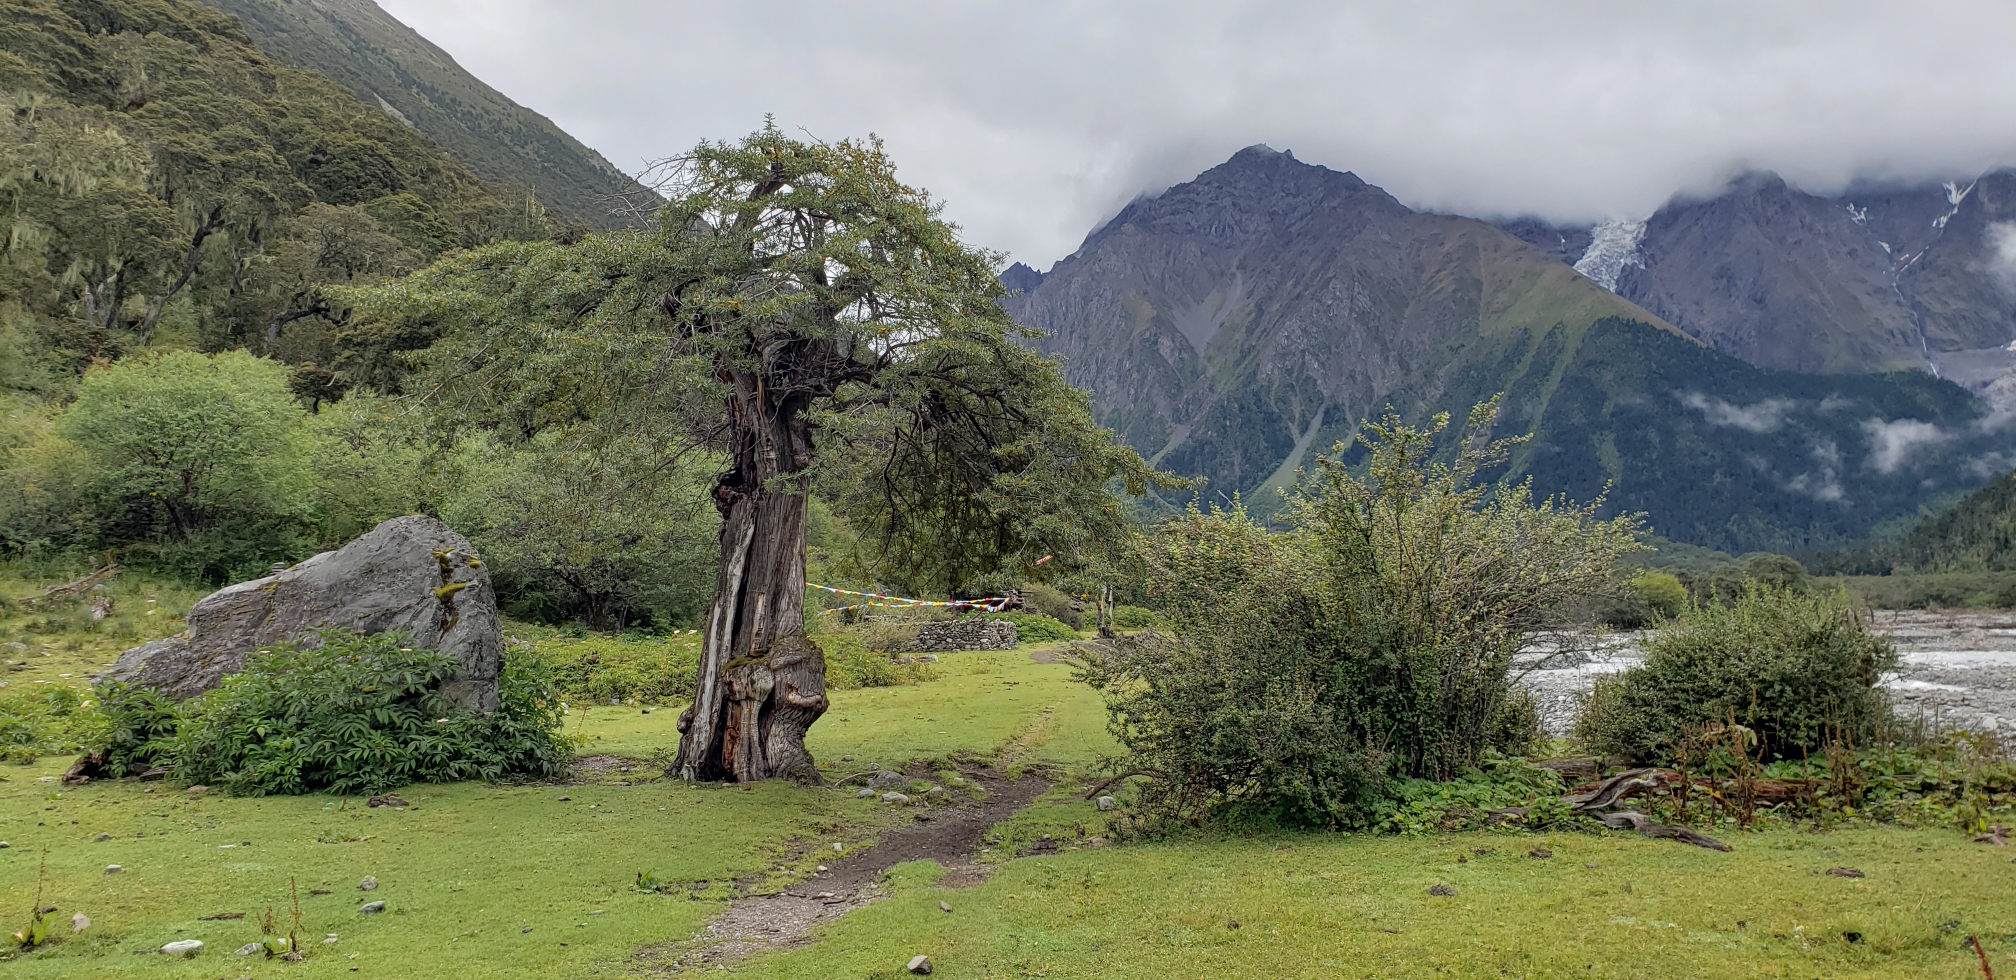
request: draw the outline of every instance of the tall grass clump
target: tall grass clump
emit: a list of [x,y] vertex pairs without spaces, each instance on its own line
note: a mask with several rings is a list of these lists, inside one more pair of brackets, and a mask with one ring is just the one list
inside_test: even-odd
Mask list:
[[1368,826],[1380,814],[1397,779],[1449,779],[1475,769],[1498,732],[1529,739],[1528,727],[1503,714],[1528,710],[1511,699],[1508,674],[1515,653],[1544,628],[1548,610],[1618,588],[1610,567],[1619,555],[1637,549],[1635,518],[1598,519],[1597,505],[1533,499],[1527,485],[1481,487],[1476,474],[1503,461],[1510,440],[1484,441],[1496,410],[1494,401],[1472,410],[1469,437],[1448,463],[1435,461],[1434,440],[1449,424],[1446,414],[1422,429],[1390,417],[1362,429],[1363,471],[1337,458],[1319,457],[1312,478],[1290,507],[1291,531],[1270,533],[1240,508],[1191,510],[1162,524],[1147,543],[1148,597],[1167,617],[1169,632],[1135,633],[1084,659],[1084,678],[1103,692],[1115,735],[1128,752],[1115,768],[1146,775],[1137,804],[1152,817],[1246,825]]
[[[173,739],[152,738],[153,752],[130,752],[120,761],[128,771],[141,762],[170,762],[176,780],[222,787],[237,795],[297,794],[318,791],[371,795],[407,784],[550,775],[562,771],[571,753],[560,733],[561,709],[550,679],[534,661],[506,658],[499,675],[501,706],[489,715],[449,706],[439,693],[440,684],[458,672],[461,663],[452,655],[404,646],[401,635],[322,631],[319,646],[283,645],[250,657],[243,672],[228,676],[220,687],[182,705]],[[135,702],[133,710],[152,714],[156,705]],[[115,728],[138,728],[115,720]]]
[[1866,745],[1888,718],[1889,704],[1878,683],[1882,673],[1896,668],[1899,656],[1843,591],[1805,592],[1754,581],[1731,604],[1703,603],[1648,638],[1644,664],[1598,682],[1578,723],[1577,735],[1594,751],[1644,761],[1664,761],[1690,732],[1733,721],[1756,733],[1767,758],[1794,758],[1821,752],[1830,740],[1845,738]]

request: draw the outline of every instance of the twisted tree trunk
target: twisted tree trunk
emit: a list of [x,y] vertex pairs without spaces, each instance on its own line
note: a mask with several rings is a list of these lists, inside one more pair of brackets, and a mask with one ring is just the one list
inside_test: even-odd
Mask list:
[[733,369],[721,372],[733,388],[729,401],[731,466],[717,481],[712,494],[723,517],[715,598],[706,625],[694,702],[678,720],[682,736],[675,766],[684,779],[747,782],[776,777],[816,783],[820,778],[803,742],[806,729],[826,710],[824,654],[803,634],[804,544],[807,499],[804,472],[813,460],[809,423],[804,413],[811,396],[788,385],[788,378]]

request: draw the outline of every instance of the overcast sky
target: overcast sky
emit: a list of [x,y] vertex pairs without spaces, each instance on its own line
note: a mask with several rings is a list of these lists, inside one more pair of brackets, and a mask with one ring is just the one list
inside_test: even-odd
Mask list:
[[1184,180],[1254,142],[1294,151],[1300,159],[1356,173],[1414,206],[1494,217],[1533,213],[1563,221],[1645,216],[1676,190],[1712,188],[1741,167],[1765,167],[1821,191],[1857,176],[1965,176],[2016,159],[2016,3],[1687,0],[1683,2],[1247,2],[1073,3],[595,0],[378,0],[494,87],[544,114],[628,171],[709,138],[733,138],[759,126],[764,115],[824,139],[876,132],[886,138],[906,179],[941,196],[968,240],[1045,269],[1133,196]]

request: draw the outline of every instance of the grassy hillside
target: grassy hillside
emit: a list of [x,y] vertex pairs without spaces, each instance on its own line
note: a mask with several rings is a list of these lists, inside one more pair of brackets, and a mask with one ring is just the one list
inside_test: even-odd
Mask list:
[[460,67],[452,57],[368,0],[203,0],[235,16],[260,48],[278,60],[325,74],[441,145],[478,176],[499,187],[523,187],[566,219],[602,229],[618,226],[627,219],[612,213],[624,200],[633,205],[655,201],[655,195],[542,115],[517,104]]

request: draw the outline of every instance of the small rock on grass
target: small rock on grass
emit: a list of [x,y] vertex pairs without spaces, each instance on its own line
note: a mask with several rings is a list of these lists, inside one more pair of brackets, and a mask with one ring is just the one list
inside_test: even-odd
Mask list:
[[1847,867],[1838,867],[1828,869],[1825,874],[1832,876],[1857,879],[1864,878],[1867,876],[1861,870]]
[[1455,896],[1456,892],[1454,888],[1446,884],[1439,883],[1428,888],[1428,894],[1443,897],[1451,897]]
[[235,955],[242,957],[254,955],[262,952],[264,948],[261,943],[247,943],[236,950]]
[[1117,802],[1115,798],[1109,795],[1103,795],[1097,798],[1096,803],[1097,810],[1102,811],[1111,811],[1117,806]]
[[376,914],[384,911],[386,907],[385,901],[381,900],[366,903],[359,908],[360,914]]
[[952,907],[947,903],[942,901],[938,903],[939,909],[944,912],[949,913],[953,911]]
[[856,793],[857,798],[872,798],[876,796],[875,790],[868,788],[863,788]]
[[882,794],[881,800],[886,803],[901,805],[909,803],[909,796],[900,793],[892,791]]
[[104,874],[110,875],[122,873],[124,869],[121,865],[111,864],[104,869]]
[[361,891],[369,891],[374,890],[379,887],[379,883],[375,876],[367,876],[362,879],[357,887]]
[[1534,848],[1527,853],[1529,857],[1537,859],[1547,859],[1552,857],[1553,853],[1550,849],[1542,848]]
[[908,963],[906,969],[909,973],[920,975],[928,975],[932,973],[932,964],[930,958],[924,955],[914,956]]
[[204,948],[204,944],[201,940],[190,939],[170,942],[160,947],[160,952],[169,955],[177,955],[192,956],[200,952]]
[[96,836],[95,840],[99,842],[109,841],[111,838],[111,834],[102,832]]

